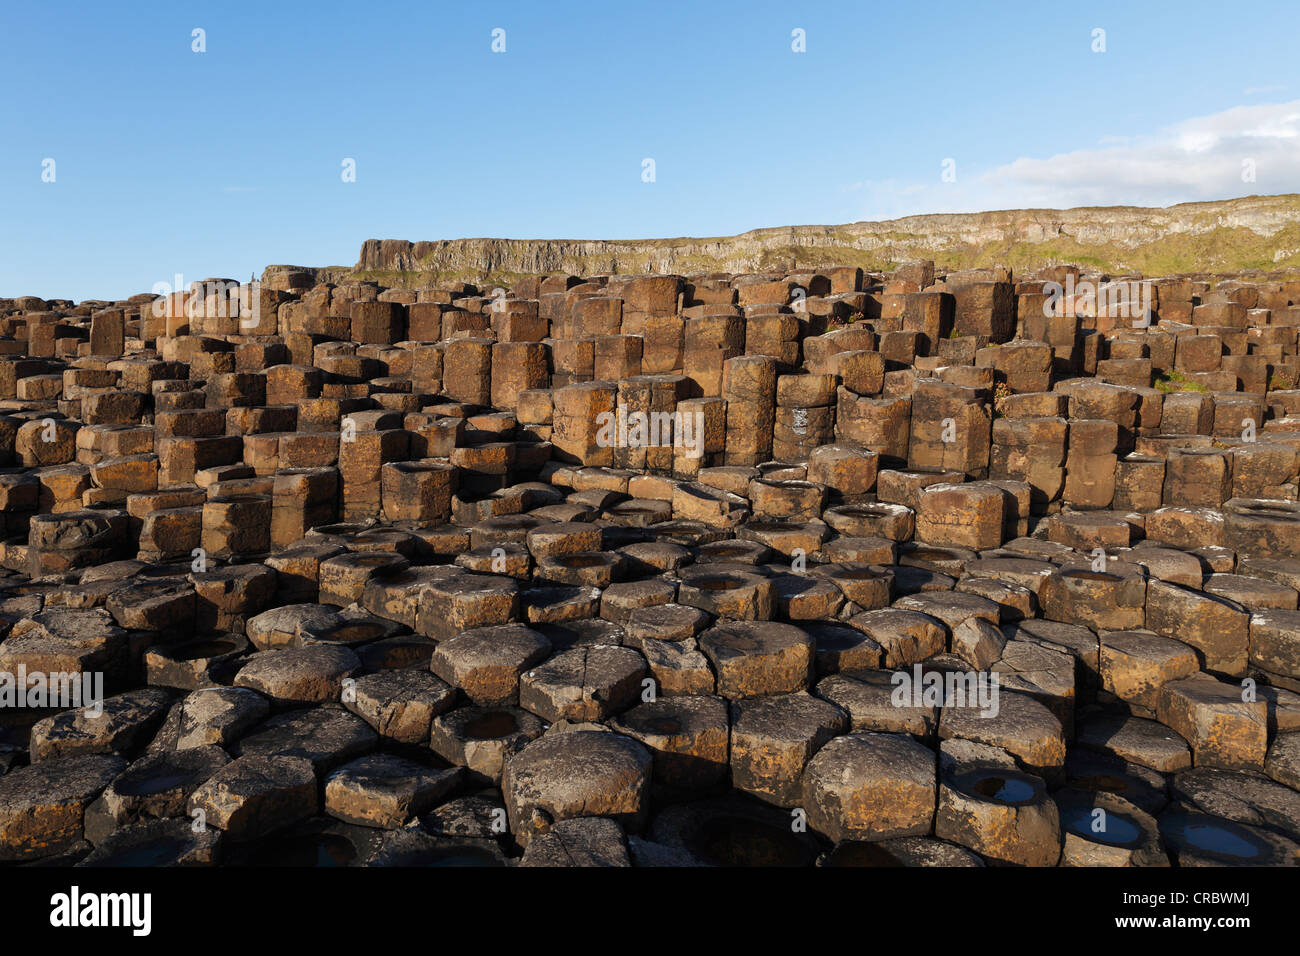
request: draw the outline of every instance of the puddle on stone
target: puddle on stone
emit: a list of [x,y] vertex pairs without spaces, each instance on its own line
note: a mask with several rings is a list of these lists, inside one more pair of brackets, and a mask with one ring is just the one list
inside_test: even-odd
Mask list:
[[1226,825],[1207,823],[1189,823],[1182,828],[1182,835],[1190,845],[1198,849],[1218,854],[1246,859],[1253,859],[1262,855],[1264,850],[1243,831],[1239,832]]
[[842,507],[836,510],[841,514],[856,517],[875,517],[892,514],[893,509],[882,506],[860,505]]
[[715,591],[735,590],[744,586],[742,582],[731,579],[726,579],[718,578],[689,582],[694,586],[704,590]]
[[1104,829],[1094,830],[1095,821],[1103,818],[1094,817],[1094,808],[1084,805],[1063,809],[1061,813],[1061,821],[1064,828],[1074,834],[1092,842],[1117,846],[1130,846],[1140,842],[1143,834],[1141,828],[1131,819],[1119,813],[1106,811],[1104,819]]
[[365,623],[344,624],[331,629],[321,634],[321,638],[332,642],[349,643],[372,640],[383,635],[386,629],[382,624]]
[[1015,806],[1033,803],[1039,798],[1043,791],[1040,783],[1033,778],[1014,770],[995,768],[971,770],[960,774],[951,781],[950,786],[957,791],[989,801]]
[[977,782],[972,788],[978,794],[999,802],[1010,803],[1022,803],[1030,801],[1034,798],[1036,791],[1035,787],[1027,781],[1014,778],[987,777]]
[[956,559],[955,555],[949,552],[930,549],[914,549],[900,555],[900,558],[909,558],[926,561],[951,561]]
[[315,535],[327,535],[331,534],[348,535],[353,535],[358,534],[366,530],[367,526],[363,524],[351,523],[339,523],[335,524],[318,526],[310,532]]

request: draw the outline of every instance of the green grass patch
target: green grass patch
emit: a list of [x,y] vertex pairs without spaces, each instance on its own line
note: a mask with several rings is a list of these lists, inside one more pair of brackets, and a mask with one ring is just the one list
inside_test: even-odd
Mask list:
[[1166,370],[1158,374],[1155,379],[1154,388],[1166,394],[1178,392],[1198,392],[1205,393],[1210,390],[1203,384],[1187,379],[1183,373],[1177,370]]

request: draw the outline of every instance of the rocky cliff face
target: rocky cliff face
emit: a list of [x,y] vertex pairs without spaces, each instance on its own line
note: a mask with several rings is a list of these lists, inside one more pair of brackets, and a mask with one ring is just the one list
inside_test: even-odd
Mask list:
[[574,274],[790,270],[841,264],[884,270],[909,259],[929,258],[951,269],[1002,263],[1022,270],[1070,261],[1114,272],[1139,271],[1148,274],[1282,269],[1300,266],[1300,196],[1292,194],[1179,205],[1167,208],[1097,207],[1062,210],[1039,209],[915,216],[891,221],[757,229],[733,237],[630,240],[515,240],[482,238],[434,241],[366,240],[352,274],[383,279],[391,284],[409,284],[439,279],[492,277],[505,280],[523,274],[568,272]]

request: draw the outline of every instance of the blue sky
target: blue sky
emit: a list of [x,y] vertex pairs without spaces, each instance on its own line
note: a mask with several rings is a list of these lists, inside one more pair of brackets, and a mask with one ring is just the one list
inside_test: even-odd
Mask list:
[[[1239,6],[1235,15],[1212,3],[1089,3],[1058,11],[1042,3],[458,3],[322,2],[294,4],[147,2],[100,4],[0,0],[0,295],[120,298],[182,275],[246,277],[272,263],[352,265],[365,238],[623,238],[726,235],[757,227],[884,218],[926,212],[1113,203],[1149,204],[1300,190],[1300,73],[1293,47],[1300,17],[1293,0]],[[495,28],[505,29],[505,53],[491,52]],[[205,30],[206,53],[192,52],[194,29]],[[356,182],[342,182],[342,162],[356,161]],[[791,50],[794,29],[805,31],[806,53]],[[655,182],[641,181],[645,158],[655,161]],[[1092,52],[1096,28],[1105,30],[1105,53]],[[957,181],[942,181],[943,160],[952,159]],[[46,159],[54,159],[54,182],[41,181]],[[1254,164],[1254,182],[1241,181],[1245,160]]]

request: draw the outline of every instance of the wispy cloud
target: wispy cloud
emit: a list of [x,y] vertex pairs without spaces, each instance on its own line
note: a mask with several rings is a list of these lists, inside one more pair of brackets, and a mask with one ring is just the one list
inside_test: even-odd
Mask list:
[[864,204],[854,217],[885,218],[924,212],[967,212],[1003,208],[1121,205],[1164,206],[1180,202],[1228,198],[1247,195],[1300,192],[1300,100],[1283,103],[1238,106],[1219,113],[1188,119],[1149,133],[1127,137],[1107,137],[1101,145],[1043,158],[1021,157],[990,170],[964,169],[957,155],[957,181],[942,183],[937,159],[931,182],[865,181],[857,185]]

